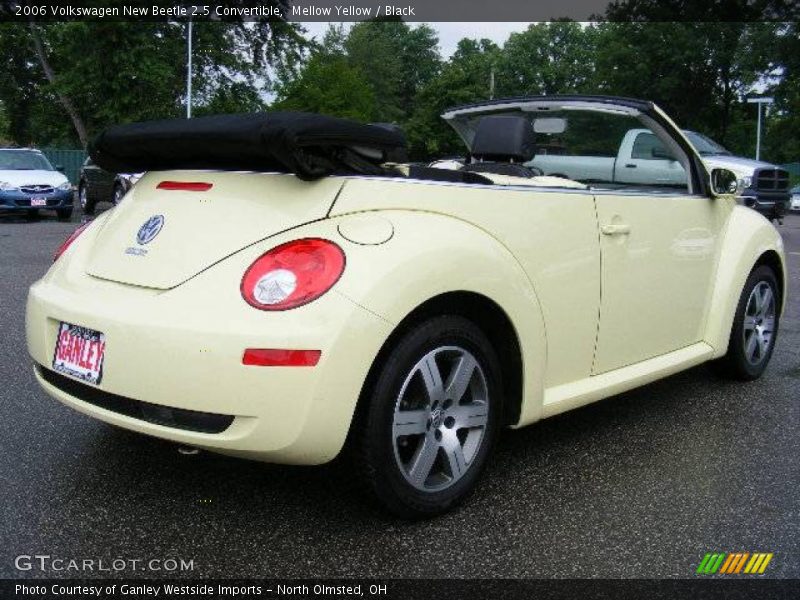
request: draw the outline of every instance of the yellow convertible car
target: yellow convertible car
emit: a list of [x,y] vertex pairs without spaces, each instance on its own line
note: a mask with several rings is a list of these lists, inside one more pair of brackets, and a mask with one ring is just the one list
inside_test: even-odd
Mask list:
[[[758,213],[736,204],[736,175],[721,169],[709,170],[676,125],[652,102],[613,97],[560,96],[508,99],[454,108],[442,115],[466,144],[465,158],[423,165],[404,162],[404,137],[394,128],[302,113],[235,115],[123,125],[104,131],[91,150],[95,163],[111,171],[147,172],[121,204],[78,230],[64,243],[48,273],[31,287],[27,306],[27,341],[38,381],[49,395],[86,414],[131,430],[222,453],[277,463],[321,464],[347,450],[367,490],[396,515],[426,517],[452,508],[475,486],[502,426],[520,427],[709,361],[735,379],[755,379],[764,372],[773,350],[786,292],[783,242],[773,226]],[[616,162],[621,139],[632,129],[651,131],[625,161]],[[648,168],[648,161],[667,157],[673,172]],[[570,163],[569,178],[550,171],[560,160]]]

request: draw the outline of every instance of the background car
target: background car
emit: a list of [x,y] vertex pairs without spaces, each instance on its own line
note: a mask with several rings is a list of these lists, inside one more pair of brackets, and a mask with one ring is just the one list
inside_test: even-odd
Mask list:
[[55,210],[59,219],[67,220],[71,217],[73,209],[73,189],[61,167],[54,168],[44,155],[38,150],[26,148],[0,148],[0,209],[5,211],[22,212],[29,218],[34,218],[40,209]]
[[104,170],[93,163],[91,158],[87,158],[80,171],[78,190],[79,201],[84,214],[93,215],[99,202],[107,202],[116,205],[141,176],[141,173],[114,173]]
[[800,184],[791,189],[790,206],[790,210],[795,211],[800,211]]

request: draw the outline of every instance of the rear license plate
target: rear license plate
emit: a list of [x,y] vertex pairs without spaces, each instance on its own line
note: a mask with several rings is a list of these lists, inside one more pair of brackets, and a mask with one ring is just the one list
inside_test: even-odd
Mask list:
[[34,207],[42,207],[47,205],[47,199],[45,198],[32,198],[31,201],[31,206]]
[[99,384],[102,377],[103,360],[105,348],[105,335],[101,332],[60,321],[52,366],[54,370],[72,376],[88,383]]

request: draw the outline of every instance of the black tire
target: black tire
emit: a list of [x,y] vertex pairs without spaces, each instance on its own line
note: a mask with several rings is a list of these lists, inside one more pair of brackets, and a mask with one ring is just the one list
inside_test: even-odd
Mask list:
[[96,206],[96,201],[91,200],[88,196],[87,186],[85,182],[81,181],[78,188],[78,194],[79,202],[81,206],[82,212],[85,215],[91,216],[95,214]]
[[58,220],[63,221],[70,221],[73,213],[73,207],[68,207],[70,208],[58,209],[56,210]]
[[120,183],[116,183],[113,188],[111,201],[112,205],[116,206],[121,200],[125,196],[125,191]]
[[[750,381],[759,378],[767,367],[774,349],[779,327],[779,318],[781,298],[776,276],[772,268],[764,264],[755,268],[749,276],[742,291],[734,318],[727,354],[713,363],[717,372],[726,377],[742,381]],[[763,291],[767,285],[772,295],[774,317],[768,343],[765,351],[761,351],[761,345],[755,340],[757,356],[751,354],[748,343],[756,334],[755,329],[746,329],[745,318],[752,307],[751,297],[758,286]],[[769,321],[762,317],[756,317],[754,327],[760,327],[765,331],[764,323]]]
[[33,222],[38,220],[39,218],[39,213],[37,209],[30,209],[32,210],[27,210],[25,213],[25,220],[29,222]]
[[[485,334],[470,321],[458,316],[439,316],[418,324],[403,335],[385,357],[370,389],[365,389],[351,442],[357,445],[353,454],[363,487],[386,508],[397,516],[409,519],[428,518],[450,510],[472,491],[488,459],[500,425],[503,395],[500,365],[496,354]],[[420,414],[429,409],[426,432],[404,436],[395,436],[395,409],[406,405],[407,399],[400,392],[409,393],[413,377],[422,377],[421,358],[432,355],[435,365],[441,364],[440,377],[443,394],[457,395],[450,377],[464,358],[475,361],[478,368],[471,367],[469,380],[462,386],[465,391],[456,401],[443,399],[434,421],[431,393],[424,386],[416,396]],[[400,451],[411,451],[410,463],[420,456],[424,442],[437,444],[432,465],[419,485],[423,487],[435,477],[440,478],[439,489],[421,489],[411,484],[412,471],[402,471]],[[486,423],[476,426],[460,427],[453,415],[464,415],[464,409],[489,413],[479,418]],[[451,465],[455,455],[461,456],[462,474],[456,475]],[[463,447],[454,449],[453,442],[462,436],[474,442],[455,441]],[[475,396],[476,388],[486,397],[485,402]],[[441,472],[434,473],[439,464]]]

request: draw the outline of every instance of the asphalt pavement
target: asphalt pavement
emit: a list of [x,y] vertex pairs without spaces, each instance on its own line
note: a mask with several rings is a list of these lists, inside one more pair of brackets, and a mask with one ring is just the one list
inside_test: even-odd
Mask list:
[[34,382],[24,336],[24,304],[28,286],[47,270],[55,248],[75,226],[46,217],[36,223],[0,216],[0,470],[0,577],[109,576],[109,572],[19,570],[18,556],[45,554],[53,559],[82,560],[192,560],[192,569],[181,572],[128,569],[119,572],[128,577],[174,574],[191,577],[571,577],[636,578],[691,577],[705,552],[774,552],[765,577],[800,577],[800,294],[800,216],[791,215],[780,228],[786,243],[792,292],[771,364],[762,380],[745,384],[720,380],[702,366],[645,387],[545,421],[525,429],[505,432],[477,492],[457,511],[429,522],[407,523],[384,516],[345,484],[347,470],[337,463],[315,468],[268,465],[203,453],[186,455],[171,443],[124,431],[84,416],[47,397]]

